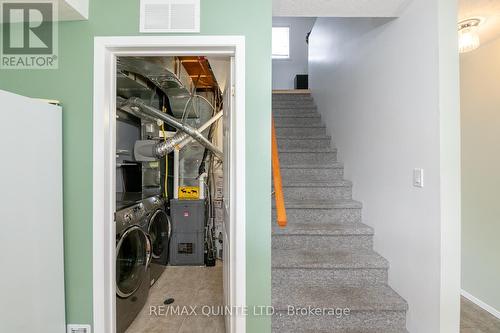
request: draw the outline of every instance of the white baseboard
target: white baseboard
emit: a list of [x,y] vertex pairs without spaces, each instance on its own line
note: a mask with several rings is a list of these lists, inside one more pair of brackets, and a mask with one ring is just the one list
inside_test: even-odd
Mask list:
[[484,310],[488,312],[497,318],[500,319],[500,311],[489,305],[462,289],[461,291],[461,295],[465,298],[472,302]]

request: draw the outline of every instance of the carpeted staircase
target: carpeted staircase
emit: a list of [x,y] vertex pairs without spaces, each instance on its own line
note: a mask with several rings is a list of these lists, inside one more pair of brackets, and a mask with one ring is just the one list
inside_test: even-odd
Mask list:
[[[276,224],[273,208],[272,262],[272,301],[275,311],[272,322],[272,333],[327,333],[406,333],[406,317],[407,303],[387,285],[388,261],[373,251],[373,229],[361,222],[361,203],[352,200],[352,183],[343,179],[343,165],[337,161],[337,154],[311,96],[307,94],[273,94],[273,113],[279,149],[285,201],[289,225],[281,230]],[[349,309],[340,316],[339,309]],[[298,307],[304,309],[297,315]]]

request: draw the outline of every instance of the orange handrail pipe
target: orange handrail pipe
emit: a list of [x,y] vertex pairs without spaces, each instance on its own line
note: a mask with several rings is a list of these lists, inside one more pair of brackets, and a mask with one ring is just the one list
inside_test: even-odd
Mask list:
[[278,225],[282,228],[286,227],[287,223],[286,208],[285,209],[284,196],[282,186],[282,181],[280,169],[280,164],[278,151],[278,147],[275,130],[274,121],[272,119],[272,168],[274,184],[276,207],[276,211],[277,221]]

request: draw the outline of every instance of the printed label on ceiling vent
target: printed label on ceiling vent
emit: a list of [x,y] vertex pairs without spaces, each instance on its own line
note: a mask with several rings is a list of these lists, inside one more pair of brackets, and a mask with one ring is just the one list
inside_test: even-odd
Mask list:
[[183,32],[200,32],[200,0],[141,0],[140,11],[140,32],[145,33],[165,33],[172,32],[176,33]]

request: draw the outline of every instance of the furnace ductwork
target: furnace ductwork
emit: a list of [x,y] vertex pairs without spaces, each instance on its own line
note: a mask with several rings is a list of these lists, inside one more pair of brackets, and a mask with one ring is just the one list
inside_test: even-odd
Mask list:
[[[201,131],[183,123],[177,119],[155,108],[148,105],[142,100],[136,97],[132,97],[125,101],[123,106],[128,106],[134,113],[139,112],[145,113],[147,115],[161,120],[183,132],[177,134],[171,139],[166,142],[155,144],[152,148],[151,155],[157,158],[160,158],[171,152],[179,145],[191,137],[215,154],[218,158],[223,159],[223,152],[201,134],[202,128],[209,123],[212,123],[219,118],[223,114],[220,114],[214,117],[201,128]],[[143,146],[141,149],[143,153],[146,153],[148,149]]]

